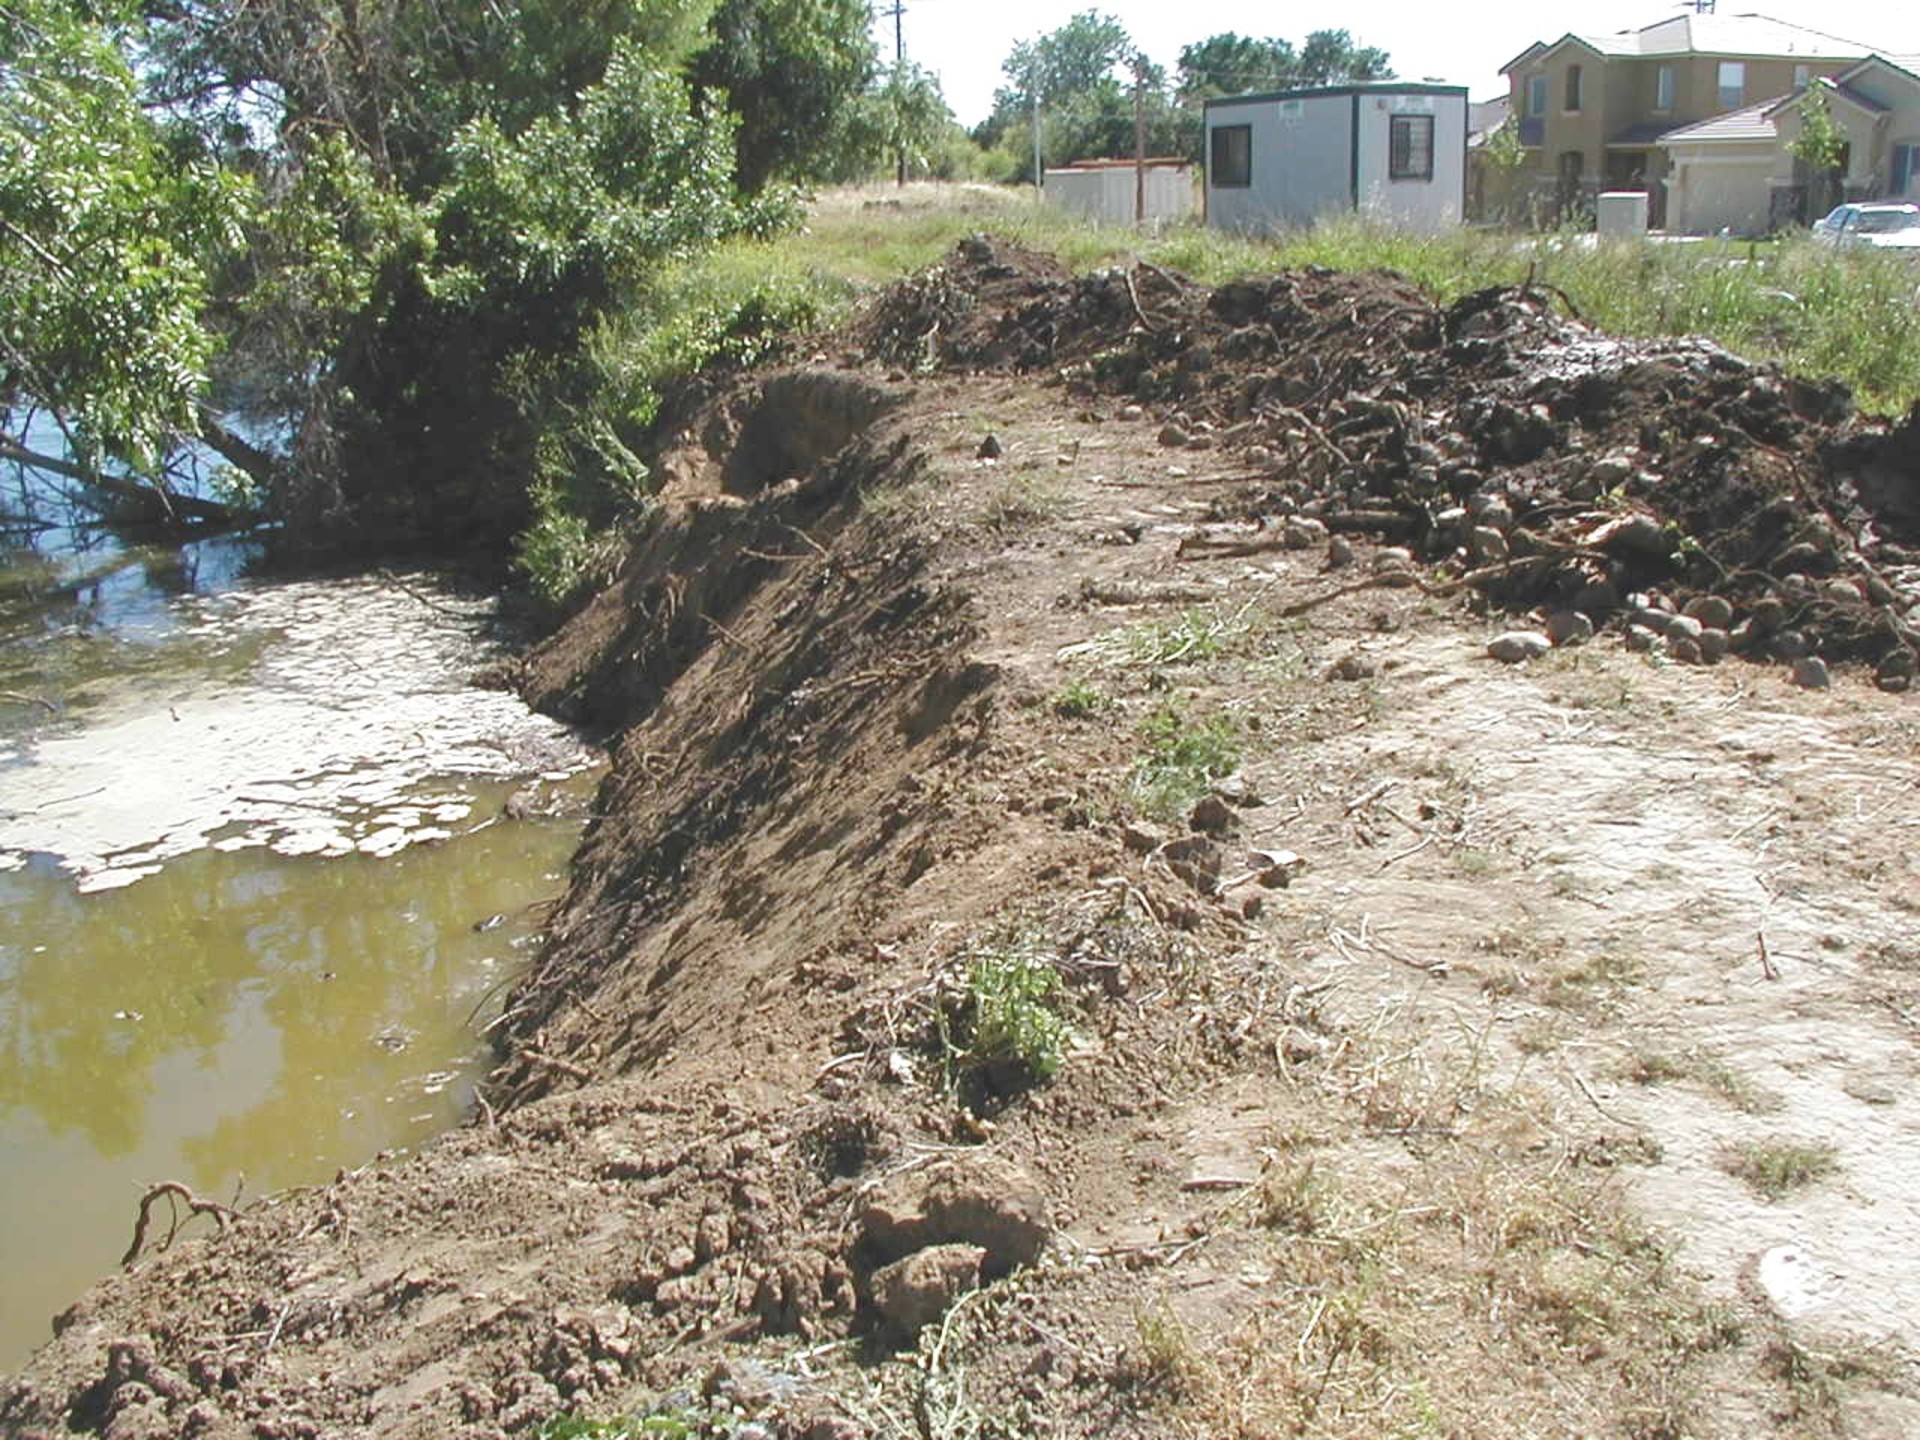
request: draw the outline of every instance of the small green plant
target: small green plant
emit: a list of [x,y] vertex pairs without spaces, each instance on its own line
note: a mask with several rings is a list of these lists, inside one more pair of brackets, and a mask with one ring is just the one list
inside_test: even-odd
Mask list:
[[1265,1170],[1254,1190],[1255,1220],[1262,1228],[1297,1235],[1310,1235],[1324,1226],[1327,1199],[1325,1182],[1317,1174],[1314,1161],[1309,1158],[1298,1162],[1276,1161]]
[[1013,475],[1003,482],[987,497],[981,516],[981,523],[996,534],[1003,534],[1021,529],[1057,514],[1065,504],[1064,494],[1057,486],[1030,475]]
[[1126,627],[1113,634],[1111,648],[1118,662],[1129,666],[1152,667],[1202,663],[1219,657],[1246,638],[1252,627],[1243,614],[1225,614],[1216,609],[1191,609],[1170,620],[1148,621]]
[[1625,1078],[1642,1085],[1655,1086],[1680,1081],[1689,1081],[1719,1096],[1738,1109],[1749,1114],[1769,1113],[1781,1109],[1784,1103],[1779,1096],[1733,1068],[1722,1058],[1692,1050],[1679,1054],[1650,1048],[1637,1050],[1625,1058],[1621,1072]]
[[1128,1371],[1137,1385],[1158,1393],[1164,1400],[1187,1398],[1199,1389],[1204,1375],[1204,1364],[1185,1326],[1163,1297],[1135,1309],[1136,1343],[1128,1357]]
[[1450,858],[1456,871],[1465,878],[1478,879],[1491,874],[1495,867],[1494,857],[1487,850],[1475,848],[1468,845],[1456,845],[1450,852]]
[[1149,747],[1135,768],[1131,788],[1133,802],[1144,815],[1167,821],[1177,819],[1207,792],[1213,782],[1239,767],[1241,756],[1241,731],[1238,722],[1226,713],[1195,721],[1180,707],[1170,703],[1161,706],[1142,723],[1141,734]]
[[1641,1050],[1628,1057],[1624,1073],[1634,1083],[1647,1086],[1656,1086],[1685,1078],[1690,1072],[1685,1062],[1669,1053],[1653,1050]]
[[1776,1201],[1837,1171],[1839,1167],[1836,1148],[1826,1143],[1776,1139],[1739,1145],[1723,1161],[1728,1172],[1745,1181],[1757,1192],[1769,1200]]
[[1077,679],[1060,688],[1051,699],[1051,709],[1056,716],[1072,720],[1087,720],[1113,708],[1116,702],[1110,695],[1084,679]]
[[1552,1007],[1577,1012],[1595,1012],[1619,1003],[1620,993],[1645,981],[1645,967],[1634,957],[1603,949],[1589,955],[1584,959],[1545,974],[1539,993],[1540,1002]]
[[541,1440],[720,1440],[733,1434],[735,1426],[731,1420],[714,1416],[697,1408],[683,1408],[593,1421],[576,1415],[558,1417],[544,1425],[539,1432]]
[[593,526],[575,508],[563,488],[538,479],[530,486],[534,520],[518,538],[517,564],[537,596],[548,605],[560,606],[584,587],[609,577],[620,553],[618,532]]
[[1694,1075],[1700,1084],[1725,1099],[1737,1109],[1748,1114],[1773,1113],[1783,1108],[1784,1102],[1778,1094],[1755,1081],[1718,1057],[1702,1057],[1695,1066]]
[[1022,1084],[1050,1079],[1058,1071],[1072,1032],[1066,1019],[1055,1006],[1062,981],[1053,957],[1037,934],[1015,930],[991,941],[971,957],[956,1025],[943,1007],[936,1013],[950,1074],[978,1077],[990,1091],[1003,1093]]

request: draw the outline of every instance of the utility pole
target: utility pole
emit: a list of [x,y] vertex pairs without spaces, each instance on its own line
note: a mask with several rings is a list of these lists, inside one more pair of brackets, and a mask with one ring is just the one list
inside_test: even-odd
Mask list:
[[1137,229],[1143,227],[1146,219],[1146,164],[1145,96],[1147,76],[1147,61],[1143,52],[1135,52],[1132,61],[1135,76],[1134,99],[1135,159],[1135,192],[1134,221]]
[[[903,78],[904,54],[903,18],[905,11],[903,0],[896,0],[891,9],[882,13],[891,15],[894,21],[896,48],[896,64],[895,73],[896,101],[898,97],[898,85]],[[897,135],[897,151],[896,186],[903,189],[907,176],[906,144],[904,132]]]
[[1043,199],[1044,178],[1041,139],[1040,100],[1037,71],[1030,72],[1029,83],[1032,102],[1032,131],[1036,205]]

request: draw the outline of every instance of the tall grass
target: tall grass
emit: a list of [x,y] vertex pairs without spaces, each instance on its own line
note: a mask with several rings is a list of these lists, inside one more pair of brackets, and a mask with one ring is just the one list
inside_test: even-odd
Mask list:
[[1461,230],[1424,237],[1349,221],[1263,239],[1231,236],[1189,224],[1146,238],[1127,228],[1096,226],[1032,204],[1031,193],[969,186],[837,193],[816,206],[803,233],[722,252],[743,274],[758,263],[839,281],[842,304],[854,300],[874,286],[940,260],[960,238],[985,230],[1050,253],[1076,272],[1141,258],[1207,283],[1309,265],[1397,271],[1442,304],[1483,286],[1520,283],[1529,274],[1566,292],[1586,319],[1612,334],[1644,338],[1702,335],[1754,360],[1774,360],[1796,375],[1844,380],[1868,411],[1900,411],[1920,400],[1920,265],[1887,255],[1838,253],[1793,235],[1776,241],[1596,242],[1592,236]]

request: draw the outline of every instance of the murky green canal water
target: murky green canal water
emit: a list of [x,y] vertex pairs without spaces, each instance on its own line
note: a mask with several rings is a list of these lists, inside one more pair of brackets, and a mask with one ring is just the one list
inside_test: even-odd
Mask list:
[[[462,1118],[487,1059],[483,1029],[524,958],[544,902],[559,893],[592,778],[591,757],[563,731],[468,678],[492,653],[488,602],[421,577],[248,584],[229,541],[182,552],[0,548],[0,812],[0,1370],[11,1368],[48,1335],[49,1318],[120,1260],[146,1186],[171,1179],[225,1202],[326,1179],[388,1150],[415,1146]],[[509,820],[503,802],[517,792],[536,814]]]
[[[418,1144],[460,1120],[487,1055],[477,1032],[494,1009],[483,1002],[517,972],[535,918],[525,907],[559,889],[578,826],[563,822],[513,822],[388,857],[284,858],[262,850],[196,852],[127,888],[80,896],[69,879],[38,865],[0,878],[0,1276],[0,1366],[12,1366],[48,1335],[48,1318],[116,1262],[130,1240],[135,1204],[148,1183],[174,1178],[223,1201],[326,1179],[387,1149]],[[511,920],[479,933],[473,926],[504,912]]]

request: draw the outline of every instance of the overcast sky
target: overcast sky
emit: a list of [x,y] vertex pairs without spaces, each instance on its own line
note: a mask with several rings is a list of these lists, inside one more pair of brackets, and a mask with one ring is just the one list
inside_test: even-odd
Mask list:
[[[1002,77],[1000,67],[1013,43],[1052,31],[1082,10],[1094,8],[1117,17],[1151,58],[1172,70],[1181,46],[1225,30],[1260,37],[1276,35],[1298,43],[1313,28],[1346,28],[1359,43],[1386,48],[1400,77],[1467,85],[1476,100],[1504,91],[1498,68],[1537,39],[1555,39],[1565,33],[1607,33],[1644,26],[1684,12],[1684,6],[1653,0],[1567,0],[1555,5],[1532,0],[1494,0],[1448,7],[1427,0],[1347,0],[1321,8],[1230,0],[1188,5],[1149,0],[905,0],[904,33],[908,57],[938,74],[948,103],[965,125],[984,119]],[[1720,14],[1758,13],[1856,41],[1885,53],[1920,54],[1920,2],[1894,0],[1721,0]],[[875,24],[885,58],[893,54],[893,19],[883,14]],[[874,0],[877,11],[893,0]]]

